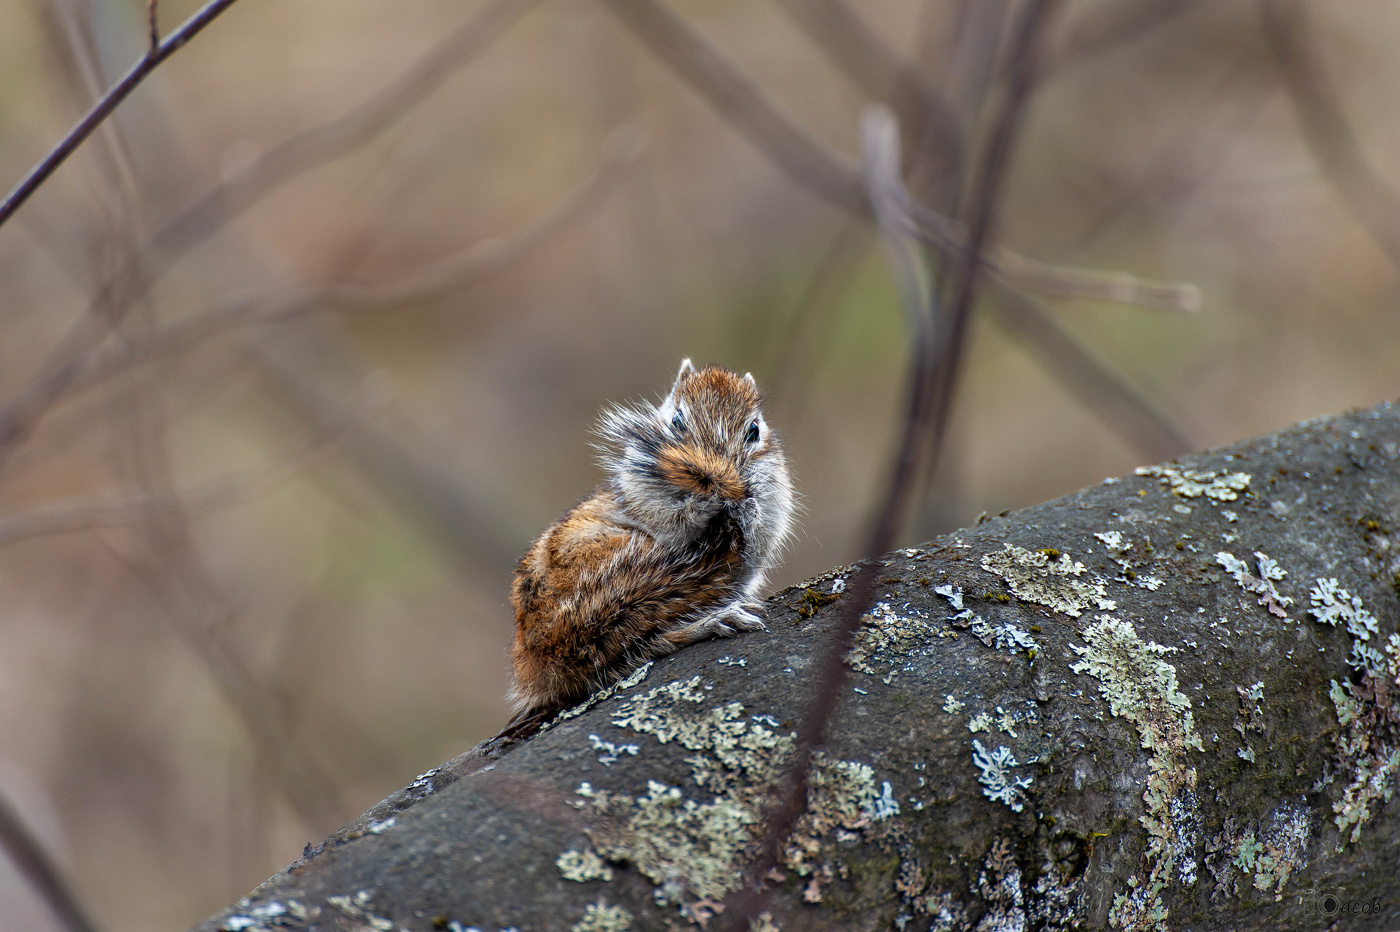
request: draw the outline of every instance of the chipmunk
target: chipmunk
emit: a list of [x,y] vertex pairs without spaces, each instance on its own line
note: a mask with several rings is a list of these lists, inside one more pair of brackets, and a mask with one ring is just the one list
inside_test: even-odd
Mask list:
[[543,532],[515,569],[511,598],[518,622],[513,646],[515,722],[571,706],[653,658],[707,638],[765,629],[757,597],[793,527],[794,494],[782,447],[760,412],[760,396],[753,377],[711,365],[698,370],[684,358],[672,388],[660,406],[611,407],[602,414],[597,429],[608,481]]

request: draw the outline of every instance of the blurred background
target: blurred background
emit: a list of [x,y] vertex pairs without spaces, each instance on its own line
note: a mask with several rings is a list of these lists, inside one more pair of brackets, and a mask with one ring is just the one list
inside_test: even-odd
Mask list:
[[[1018,31],[1033,3],[998,0],[778,0],[771,2],[243,0],[160,68],[0,232],[0,796],[56,861],[100,930],[180,930],[236,898],[367,806],[496,731],[506,718],[509,570],[535,535],[599,481],[589,429],[601,405],[664,392],[682,355],[752,371],[768,395],[767,419],[784,437],[806,508],[803,531],[775,581],[780,587],[855,558],[898,434],[911,346],[896,284],[869,219],[799,168],[804,145],[857,172],[862,108],[884,100],[899,118],[908,189],[932,210],[962,220],[1007,107]],[[926,477],[903,538],[910,543],[1164,459],[1398,395],[1400,203],[1387,179],[1400,180],[1400,9],[1387,4],[1078,0],[1049,5],[997,208],[993,241],[1042,266],[979,290],[943,455]],[[0,188],[15,183],[145,48],[147,5],[136,0],[13,0],[0,6]],[[60,928],[11,861],[0,860],[0,932]],[[1106,301],[1101,279],[1075,269],[1198,286],[1202,299]],[[161,0],[164,32],[197,9],[191,0]]]

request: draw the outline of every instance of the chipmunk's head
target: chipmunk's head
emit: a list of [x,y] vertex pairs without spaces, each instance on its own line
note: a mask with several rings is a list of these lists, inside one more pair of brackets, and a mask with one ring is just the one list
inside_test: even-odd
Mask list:
[[747,541],[770,551],[787,536],[791,520],[792,490],[781,445],[763,418],[755,379],[715,365],[697,369],[685,358],[669,393],[659,406],[645,405],[607,410],[600,423],[599,433],[607,442],[603,465],[610,471],[613,488],[630,515],[658,538],[677,544],[694,539],[720,511],[730,511],[737,519]]

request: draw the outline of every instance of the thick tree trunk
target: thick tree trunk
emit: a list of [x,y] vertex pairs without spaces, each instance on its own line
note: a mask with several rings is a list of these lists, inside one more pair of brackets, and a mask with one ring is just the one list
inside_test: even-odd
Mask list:
[[[1400,538],[1400,408],[1384,405],[1151,469],[888,556],[878,601],[851,655],[846,699],[814,769],[812,806],[789,846],[764,929],[928,929],[1400,929],[1400,803],[1390,800],[1400,769]],[[523,743],[487,742],[389,798],[200,929],[300,928],[606,930],[704,927],[737,880],[804,705],[849,566],[773,597],[767,633],[702,644],[655,663],[585,709]]]

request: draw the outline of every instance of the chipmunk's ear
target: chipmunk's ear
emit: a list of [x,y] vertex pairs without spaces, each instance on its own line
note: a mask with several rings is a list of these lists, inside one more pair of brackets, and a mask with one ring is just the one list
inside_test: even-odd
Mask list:
[[680,367],[671,390],[671,394],[674,395],[682,380],[688,376],[693,375],[695,371],[690,357],[684,357],[681,362]]
[[751,373],[746,372],[742,379],[751,387],[756,390],[756,383]]

